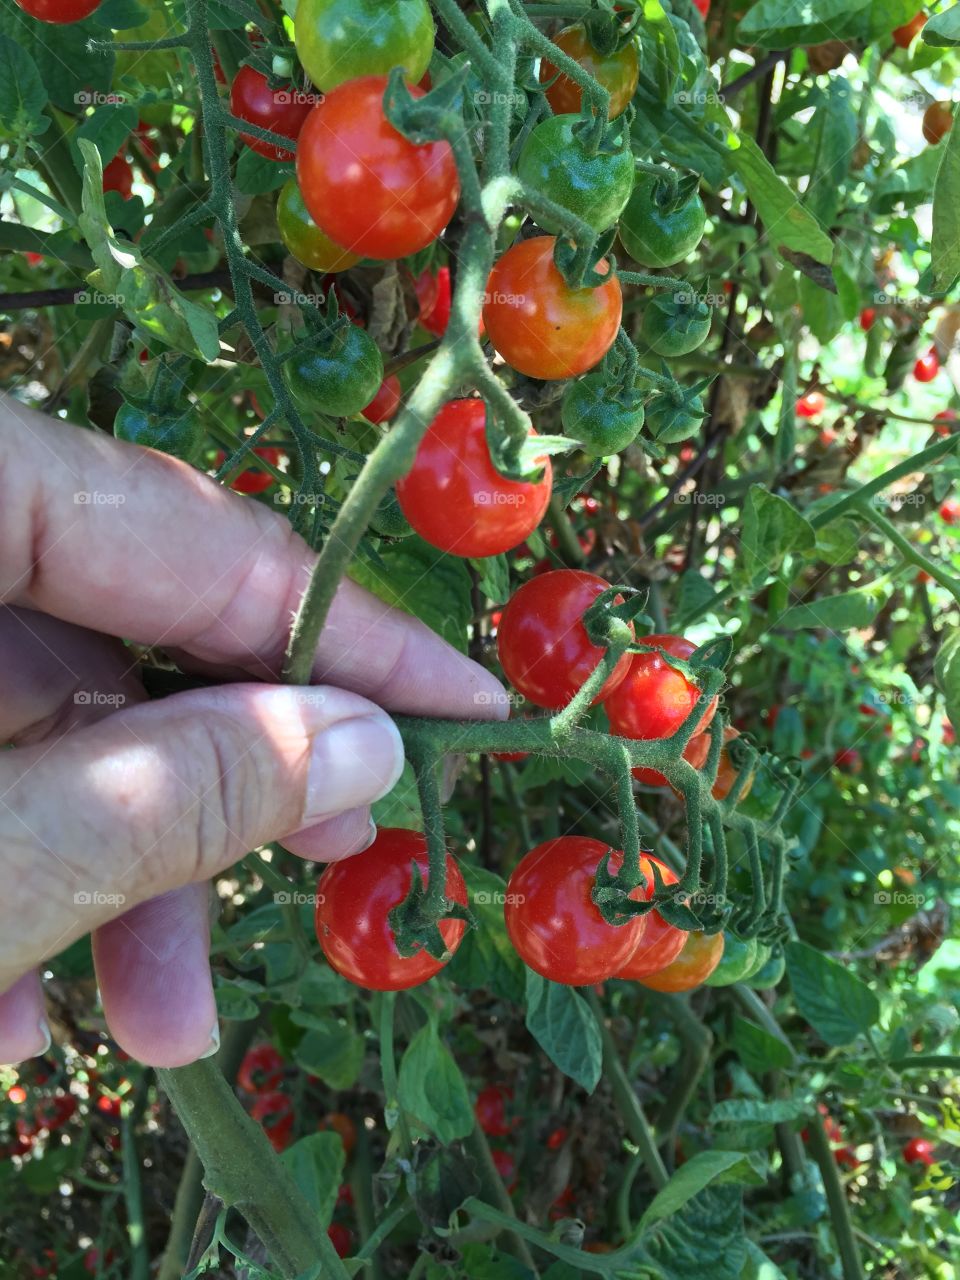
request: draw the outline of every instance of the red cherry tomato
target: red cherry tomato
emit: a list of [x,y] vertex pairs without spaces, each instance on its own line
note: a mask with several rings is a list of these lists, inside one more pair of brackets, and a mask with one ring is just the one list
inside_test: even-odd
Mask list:
[[844,772],[858,775],[862,770],[862,758],[860,752],[854,748],[844,748],[837,751],[834,757],[834,766]]
[[264,1091],[275,1091],[282,1081],[284,1072],[284,1064],[282,1056],[272,1044],[266,1043],[249,1048],[242,1061],[237,1074],[237,1084],[242,1090],[253,1093]]
[[919,1163],[929,1166],[935,1163],[933,1152],[936,1144],[931,1140],[920,1137],[914,1137],[905,1143],[902,1154],[905,1161],[910,1164]]
[[951,409],[947,409],[936,413],[934,421],[940,425],[935,425],[934,429],[936,433],[941,436],[948,436],[953,430],[957,419],[957,415],[955,411]]
[[956,744],[956,732],[951,722],[945,716],[942,720],[942,741],[945,746],[952,746]]
[[664,992],[676,993],[690,990],[700,985],[717,967],[722,957],[724,948],[724,936],[722,932],[712,935],[694,931],[687,935],[683,948],[675,960],[663,968],[639,979],[642,985]]
[[709,12],[711,0],[694,0],[694,5],[705,19]]
[[[239,119],[296,141],[312,108],[313,98],[289,84],[273,89],[266,76],[251,66],[245,64],[238,71],[231,85],[230,112]],[[241,133],[240,138],[250,148],[266,158],[279,162],[293,160],[293,152],[259,139],[249,134]]]
[[[568,704],[602,658],[604,650],[590,642],[581,619],[585,612],[610,585],[602,579],[581,570],[559,569],[530,579],[516,591],[504,609],[497,635],[498,654],[507,678],[520,693],[540,707],[558,709]],[[626,675],[631,663],[630,655],[624,653],[617,663],[594,702],[607,697]]]
[[[620,49],[607,54],[600,53],[592,44],[583,25],[578,23],[561,31],[554,39],[556,46],[575,61],[604,87],[610,95],[608,118],[612,119],[621,114],[629,104],[637,87],[639,75],[639,60],[636,42],[631,40]],[[581,108],[582,88],[564,74],[557,77],[557,68],[547,60],[542,59],[539,75],[541,83],[556,79],[545,94],[554,114],[579,114]]]
[[927,22],[926,15],[921,11],[914,16],[908,23],[893,30],[892,37],[897,46],[904,49],[908,48]]
[[[336,243],[360,255],[380,259],[394,259],[409,256],[433,242],[447,225],[459,200],[459,182],[451,148],[445,140],[419,145],[407,141],[388,121],[382,107],[387,78],[371,76],[348,81],[335,87],[310,114],[297,145],[297,179],[307,208],[317,225]],[[422,91],[413,86],[409,91],[415,99],[423,96]]]
[[507,479],[497,471],[491,458],[485,434],[486,406],[482,400],[452,400],[442,408],[421,440],[412,469],[396,484],[396,495],[402,513],[420,536],[439,549],[462,557],[482,557],[504,552],[519,544],[537,527],[547,507],[552,487],[552,469],[549,459],[544,459],[541,478],[530,483]]
[[[570,289],[553,260],[555,237],[540,236],[514,244],[498,259],[489,277],[483,313],[484,326],[492,344],[507,363],[520,372],[539,379],[552,380],[571,378],[594,367],[611,347],[619,329],[623,309],[620,282],[612,274],[597,288]],[[601,274],[608,265],[604,259],[597,265]]]
[[343,1112],[336,1111],[329,1113],[321,1119],[318,1125],[320,1131],[328,1130],[339,1133],[346,1157],[349,1157],[355,1147],[357,1139],[357,1131],[355,1122]]
[[132,195],[133,171],[131,165],[122,154],[118,154],[107,164],[103,170],[102,188],[104,192],[117,191],[125,200]]
[[[604,703],[613,732],[619,736],[642,740],[662,739],[673,735],[696,706],[703,704],[703,695],[697,687],[664,660],[663,653],[687,660],[696,648],[691,642],[681,637],[670,635],[654,635],[643,638],[638,642],[652,646],[651,650],[634,656],[626,677]],[[716,711],[717,701],[715,696],[706,707],[695,736],[703,733]]]
[[19,7],[30,16],[47,23],[56,24],[68,24],[80,21],[91,15],[99,6],[102,0],[15,0]]
[[260,1092],[256,1097],[250,1111],[251,1117],[260,1123],[275,1150],[282,1151],[288,1146],[292,1135],[294,1120],[293,1104],[291,1098],[279,1091]]
[[35,1132],[40,1129],[45,1128],[52,1132],[66,1124],[76,1111],[78,1104],[77,1099],[72,1094],[62,1094],[39,1102],[34,1110]]
[[559,1127],[551,1132],[546,1139],[546,1146],[548,1150],[553,1151],[559,1150],[565,1143],[569,1135],[567,1129],[563,1127]]
[[328,1228],[327,1232],[337,1254],[342,1258],[349,1256],[353,1238],[350,1230],[345,1225],[334,1222]]
[[826,407],[825,397],[819,391],[813,391],[799,398],[796,404],[796,416],[808,419],[819,417],[824,411]]
[[492,1137],[504,1137],[509,1135],[511,1128],[506,1119],[506,1107],[508,1100],[512,1099],[512,1091],[498,1085],[489,1085],[479,1092],[474,1107],[474,1111],[477,1123],[486,1135]]
[[916,380],[922,383],[932,382],[938,375],[940,368],[939,358],[935,347],[931,347],[929,351],[918,358],[914,366],[913,374]]
[[362,415],[371,423],[380,424],[392,420],[398,410],[402,394],[401,384],[396,375],[389,375],[383,381],[375,396],[362,411]]
[[953,498],[946,498],[939,508],[940,517],[947,525],[954,525],[960,518],[960,500]]
[[[600,841],[580,836],[563,836],[546,841],[527,853],[512,873],[508,885],[504,916],[509,939],[526,964],[547,979],[566,985],[583,986],[600,982],[620,971],[639,944],[645,929],[646,917],[635,917],[622,926],[608,924],[591,898],[596,872],[609,847]],[[617,871],[622,863],[622,853],[614,850],[610,858],[610,870]],[[632,895],[640,899],[643,891],[639,886]]]
[[419,306],[419,325],[438,338],[445,334],[450,318],[452,295],[450,271],[449,266],[441,266],[435,275],[429,270],[422,271],[415,284],[415,290]]
[[115,1119],[119,1119],[122,1111],[122,1105],[119,1098],[112,1098],[106,1095],[101,1095],[96,1101],[96,1109],[103,1115]]
[[[369,849],[361,855],[328,865],[319,880],[316,931],[322,949],[331,966],[355,985],[373,990],[401,990],[422,984],[441,970],[444,964],[422,949],[411,957],[400,957],[388,918],[390,912],[406,898],[412,883],[412,867],[415,861],[425,886],[430,881],[426,841],[420,832],[397,828],[381,828]],[[466,906],[466,887],[458,866],[448,854],[445,887],[446,898]],[[447,918],[440,923],[439,929],[450,954],[459,946],[465,927],[464,921]]]
[[876,308],[869,307],[861,310],[859,318],[859,323],[862,330],[866,332],[872,328],[876,319]]
[[[275,482],[272,473],[255,467],[251,467],[238,474],[230,483],[230,488],[237,492],[249,495],[255,495],[265,491]],[[253,448],[252,453],[266,460],[274,466],[278,466],[282,455],[282,449],[270,446],[262,446]],[[221,451],[217,454],[216,465],[221,466],[227,455]]]
[[[645,930],[636,950],[615,976],[620,979],[640,980],[665,968],[678,958],[688,938],[688,932],[667,923],[657,911],[653,910],[645,918]],[[641,868],[647,881],[646,897],[652,897],[655,887],[651,864],[655,863],[664,883],[670,885],[678,883],[678,876],[665,864],[649,855],[642,855]]]
[[7,1094],[8,1100],[12,1103],[19,1105],[26,1101],[27,1095],[26,1089],[20,1085],[14,1085],[8,1090]]
[[851,1169],[860,1168],[861,1162],[850,1145],[845,1145],[834,1151],[834,1159],[837,1165],[844,1166]]
[[500,1177],[507,1185],[508,1191],[512,1191],[516,1184],[516,1163],[514,1158],[509,1152],[495,1147],[491,1152],[492,1161]]

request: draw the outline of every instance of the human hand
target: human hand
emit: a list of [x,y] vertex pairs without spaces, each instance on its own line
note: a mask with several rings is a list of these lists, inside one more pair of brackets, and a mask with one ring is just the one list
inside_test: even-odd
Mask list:
[[[0,1061],[18,1061],[45,1051],[49,1041],[36,965],[91,931],[97,979],[110,1032],[128,1053],[152,1065],[177,1066],[216,1050],[219,1034],[208,960],[208,880],[257,845],[278,838],[295,853],[329,862],[359,852],[373,840],[369,805],[392,788],[403,767],[403,749],[396,727],[381,709],[449,717],[505,717],[506,703],[499,682],[412,617],[389,608],[349,581],[342,582],[318,647],[310,689],[277,686],[288,631],[316,557],[279,514],[225,490],[197,471],[162,455],[60,424],[9,400],[0,403],[0,652],[0,742],[14,748],[0,753],[0,871],[5,888],[0,916]],[[235,682],[147,701],[134,651],[115,637],[173,652],[184,668]]]

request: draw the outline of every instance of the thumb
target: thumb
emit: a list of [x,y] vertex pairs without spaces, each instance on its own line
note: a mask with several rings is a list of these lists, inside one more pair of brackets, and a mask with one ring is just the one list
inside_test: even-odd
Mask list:
[[337,814],[368,805],[391,790],[403,768],[403,746],[391,718],[365,698],[336,688],[235,685],[189,692],[124,710],[46,745],[0,753],[0,881],[8,887],[0,901],[0,992],[23,972],[97,926],[156,895],[218,873],[257,845],[314,826]]

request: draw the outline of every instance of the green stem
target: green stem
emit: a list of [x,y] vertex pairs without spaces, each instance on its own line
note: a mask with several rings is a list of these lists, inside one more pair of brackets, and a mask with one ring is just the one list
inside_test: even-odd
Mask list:
[[876,510],[875,506],[866,499],[856,502],[851,513],[859,515],[870,523],[897,547],[906,561],[929,573],[931,577],[950,592],[956,601],[960,604],[960,578],[948,572],[921,552],[899,531],[891,520]]
[[819,529],[854,508],[862,504],[898,480],[914,472],[928,470],[932,463],[956,450],[960,438],[956,434],[939,439],[921,452],[910,457],[859,488],[854,492],[843,496],[839,500],[812,516],[810,522],[814,529]]
[[[481,1184],[481,1193],[485,1200],[494,1202],[503,1213],[516,1222],[516,1216],[512,1200],[494,1163],[488,1142],[479,1125],[475,1125],[465,1142],[466,1151],[474,1158]],[[513,1252],[534,1274],[538,1274],[533,1258],[524,1240],[514,1227],[508,1225],[505,1229]]]
[[848,1204],[835,1159],[819,1111],[815,1108],[807,1121],[810,1148],[820,1170],[840,1257],[844,1280],[864,1280],[862,1265],[850,1217]]

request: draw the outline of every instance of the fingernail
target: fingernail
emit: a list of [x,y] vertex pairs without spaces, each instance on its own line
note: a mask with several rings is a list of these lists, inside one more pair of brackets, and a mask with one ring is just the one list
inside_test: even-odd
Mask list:
[[351,852],[351,856],[355,854],[363,852],[371,846],[377,837],[377,826],[371,817],[369,824],[369,831],[356,846]]
[[219,1023],[216,1023],[212,1030],[210,1040],[210,1045],[206,1051],[200,1057],[201,1060],[214,1056],[220,1049],[220,1032]]
[[347,810],[372,803],[388,793],[400,777],[404,762],[403,744],[399,732],[391,719],[385,715],[375,714],[341,721],[314,737],[309,768],[304,825]]
[[52,1034],[51,1029],[45,1017],[41,1017],[38,1025],[41,1034],[44,1038],[43,1046],[32,1056],[38,1057],[45,1055],[51,1047],[52,1041]]

